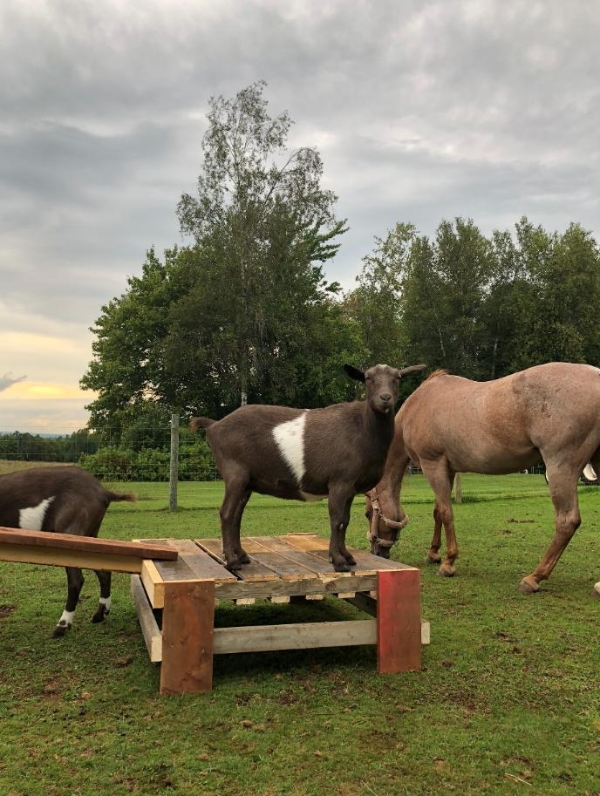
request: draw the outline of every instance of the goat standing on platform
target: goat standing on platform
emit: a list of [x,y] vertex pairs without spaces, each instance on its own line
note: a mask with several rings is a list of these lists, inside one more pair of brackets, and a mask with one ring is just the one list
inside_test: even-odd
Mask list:
[[356,562],[345,546],[345,536],[350,517],[351,504],[356,494],[370,489],[379,481],[394,432],[394,408],[398,397],[400,377],[422,370],[426,365],[415,365],[399,370],[386,365],[378,365],[364,372],[346,364],[345,371],[348,376],[365,384],[366,400],[336,404],[324,408],[307,410],[279,406],[245,405],[218,421],[200,417],[193,419],[190,425],[193,430],[204,428],[219,471],[225,483],[225,496],[220,510],[223,547],[228,567],[234,570],[251,561],[241,546],[240,528],[243,511],[253,491],[282,498],[312,501],[328,497],[331,532],[329,554],[336,571],[348,571]]
[[[135,501],[134,495],[116,493],[106,490],[92,474],[76,466],[35,467],[0,476],[0,526],[25,530],[54,532],[81,536],[96,537],[105,514],[112,501]],[[68,590],[66,605],[53,634],[56,638],[62,636],[71,625],[84,581],[81,569],[74,567],[66,567]],[[100,585],[100,599],[98,608],[91,622],[100,623],[110,611],[111,572],[95,571]]]

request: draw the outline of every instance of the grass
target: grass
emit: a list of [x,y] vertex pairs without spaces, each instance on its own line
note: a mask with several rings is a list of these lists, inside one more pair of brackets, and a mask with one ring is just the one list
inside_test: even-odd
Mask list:
[[[431,623],[431,645],[424,649],[422,672],[391,676],[376,676],[373,647],[220,657],[215,660],[215,689],[211,694],[165,698],[158,697],[158,670],[150,664],[129,593],[128,576],[115,575],[112,615],[100,627],[88,623],[98,601],[95,577],[89,573],[74,629],[62,641],[49,638],[65,597],[64,573],[58,568],[0,563],[0,795],[5,796],[81,796],[167,793],[276,796],[423,794],[600,794],[597,767],[600,749],[598,614],[600,603],[591,597],[591,588],[600,578],[600,488],[579,487],[583,523],[550,579],[536,596],[524,597],[516,588],[521,577],[533,568],[550,542],[553,514],[543,476],[526,475],[493,477],[464,475],[462,504],[455,507],[460,556],[455,579],[438,578],[435,568],[422,566],[422,613]],[[223,490],[220,483],[180,484],[178,513],[168,512],[168,485],[126,485],[142,497],[137,504],[113,504],[106,517],[102,535],[114,539],[218,536],[218,508]],[[326,503],[302,505],[254,495],[246,511],[244,533],[327,532]],[[411,520],[393,556],[420,567],[431,537],[432,494],[421,476],[410,476],[404,488],[404,503]],[[282,621],[287,607],[263,605],[218,610],[218,623]],[[357,499],[348,536],[352,546],[366,547],[361,500]],[[314,621],[331,618],[338,610],[333,600],[307,608]]]

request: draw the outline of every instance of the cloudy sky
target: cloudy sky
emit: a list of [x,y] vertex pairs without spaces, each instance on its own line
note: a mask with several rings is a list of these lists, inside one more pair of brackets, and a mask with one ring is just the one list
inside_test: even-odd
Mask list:
[[521,215],[558,232],[575,220],[600,239],[600,4],[585,0],[261,0],[1,0],[0,11],[0,430],[67,433],[85,425],[91,394],[79,391],[78,383],[91,359],[92,327],[104,304],[126,289],[126,277],[140,273],[146,250],[154,244],[158,251],[182,241],[174,209],[182,192],[193,192],[198,173],[209,97],[219,95],[229,98],[251,83],[264,78],[271,115],[287,110],[294,121],[291,145],[317,146],[325,164],[324,184],[338,195],[337,216],[347,218],[350,227],[337,259],[326,274],[351,289],[363,258],[397,221],[411,221],[423,234],[433,234],[442,218],[471,217],[484,232],[512,227]]

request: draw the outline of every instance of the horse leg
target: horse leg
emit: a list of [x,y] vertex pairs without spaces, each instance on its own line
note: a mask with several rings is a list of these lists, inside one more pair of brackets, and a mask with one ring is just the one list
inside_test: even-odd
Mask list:
[[100,595],[98,608],[91,620],[94,623],[99,623],[103,621],[106,615],[110,614],[111,602],[111,572],[103,571],[95,571],[100,587]]
[[439,554],[441,535],[441,528],[443,525],[446,535],[446,557],[438,571],[440,575],[448,577],[455,575],[454,563],[458,555],[458,549],[456,539],[451,499],[451,493],[454,474],[449,469],[445,459],[435,463],[428,463],[422,462],[422,469],[435,495],[436,503],[434,511],[434,533],[428,554],[428,558],[433,563],[437,563],[441,558]]
[[229,477],[226,482],[224,499],[220,511],[222,538],[224,555],[229,569],[233,570],[240,569],[242,565],[250,563],[250,558],[241,546],[241,521],[244,510],[252,492],[248,487],[248,480],[245,474],[240,473],[234,477]]
[[354,495],[353,491],[348,492],[348,487],[334,487],[329,489],[328,503],[331,532],[329,550],[329,556],[335,571],[342,572],[350,571],[350,567],[356,565],[356,561],[345,545],[345,537],[350,518],[350,510]]
[[556,515],[554,537],[547,551],[534,571],[522,579],[519,587],[522,593],[530,594],[538,591],[540,582],[548,579],[566,547],[580,524],[581,520],[578,504],[577,487],[578,472],[564,475],[550,466],[547,470],[550,492]]
[[84,581],[83,575],[80,569],[75,567],[66,567],[67,583],[67,599],[65,608],[54,630],[53,635],[56,638],[64,636],[66,632],[72,625],[76,608]]
[[442,522],[441,515],[436,499],[436,504],[433,511],[434,526],[434,530],[430,548],[427,554],[426,563],[431,564],[440,564],[442,560],[439,550],[441,546],[441,536]]

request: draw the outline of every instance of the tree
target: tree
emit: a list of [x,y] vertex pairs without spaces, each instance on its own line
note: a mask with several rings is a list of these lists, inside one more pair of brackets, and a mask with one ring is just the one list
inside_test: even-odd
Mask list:
[[[321,188],[322,164],[318,151],[305,147],[286,153],[285,145],[291,121],[286,113],[271,119],[262,95],[265,85],[262,81],[240,92],[232,101],[214,97],[210,102],[209,125],[203,140],[203,164],[196,198],[184,193],[177,210],[183,234],[192,235],[194,244],[165,252],[164,263],[150,250],[141,277],[128,280],[128,291],[105,306],[95,326],[94,359],[81,382],[84,388],[97,390],[99,396],[89,405],[93,421],[129,423],[145,404],[155,403],[163,414],[170,410],[198,411],[220,416],[246,401],[297,403],[299,396],[327,401],[328,396],[349,395],[342,367],[344,355],[360,346],[355,322],[341,313],[335,300],[340,285],[325,281],[322,265],[336,254],[345,225],[334,217],[335,194]],[[335,358],[335,378],[324,374]]]
[[364,257],[362,270],[357,279],[360,286],[346,296],[345,303],[348,314],[360,324],[365,352],[365,365],[384,363],[399,367],[403,364],[409,364],[406,360],[407,344],[403,326],[402,307],[403,284],[407,273],[409,256],[416,237],[416,228],[411,224],[398,223],[384,239],[376,237],[374,253]]

